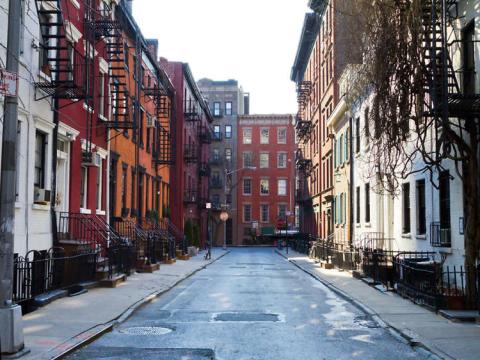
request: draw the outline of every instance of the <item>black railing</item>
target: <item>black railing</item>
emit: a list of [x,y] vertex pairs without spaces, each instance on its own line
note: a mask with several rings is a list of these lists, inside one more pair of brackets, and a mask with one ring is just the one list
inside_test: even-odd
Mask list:
[[209,161],[210,165],[217,166],[221,166],[223,163],[223,158],[220,156],[212,156]]
[[430,241],[432,246],[437,247],[451,247],[451,227],[443,227],[440,222],[432,222],[430,228]]
[[184,203],[192,204],[197,202],[199,198],[198,197],[198,192],[195,190],[185,190],[184,193]]
[[26,302],[41,294],[58,289],[68,289],[83,282],[94,280],[97,268],[97,264],[99,253],[90,249],[66,255],[64,248],[57,247],[46,251],[30,251],[25,257],[15,256],[14,261],[13,296],[13,301],[18,304]]
[[211,168],[210,170],[210,165],[206,162],[202,162],[199,167],[199,174],[200,176],[204,176],[206,177],[210,176]]
[[435,261],[434,256],[422,258],[409,258],[397,257],[395,264],[395,277],[397,292],[404,297],[408,298],[416,303],[427,306],[435,310],[443,309],[458,310],[480,310],[480,267],[475,268],[473,267],[468,268],[461,266],[448,266],[444,267],[441,263]]
[[116,275],[124,274],[127,275],[131,275],[136,266],[137,254],[135,247],[133,245],[125,243],[126,244],[117,244],[109,247],[107,251],[108,261],[108,274],[110,278]]
[[193,144],[186,144],[184,148],[184,158],[185,162],[190,163],[198,161],[199,155],[199,153],[197,145]]

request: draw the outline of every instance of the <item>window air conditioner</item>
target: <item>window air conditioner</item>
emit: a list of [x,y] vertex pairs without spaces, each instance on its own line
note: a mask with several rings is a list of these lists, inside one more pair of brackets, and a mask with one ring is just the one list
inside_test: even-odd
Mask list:
[[153,117],[147,117],[147,128],[154,128],[156,125],[156,119]]
[[98,153],[92,153],[90,157],[89,161],[84,161],[81,165],[88,166],[100,167],[101,165],[102,158],[101,157]]
[[46,204],[50,203],[51,199],[51,191],[49,190],[43,189],[36,187],[34,189],[34,203],[41,204]]

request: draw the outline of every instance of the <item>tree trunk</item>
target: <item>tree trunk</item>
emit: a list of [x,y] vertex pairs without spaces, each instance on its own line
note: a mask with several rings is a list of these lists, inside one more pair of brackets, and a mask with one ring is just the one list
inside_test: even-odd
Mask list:
[[470,130],[471,140],[470,144],[473,154],[478,155],[469,158],[464,164],[465,173],[463,181],[465,205],[465,270],[467,271],[466,278],[466,287],[467,303],[473,305],[478,304],[478,296],[477,281],[478,272],[476,271],[477,261],[479,259],[480,241],[480,191],[478,145],[477,140],[476,124]]

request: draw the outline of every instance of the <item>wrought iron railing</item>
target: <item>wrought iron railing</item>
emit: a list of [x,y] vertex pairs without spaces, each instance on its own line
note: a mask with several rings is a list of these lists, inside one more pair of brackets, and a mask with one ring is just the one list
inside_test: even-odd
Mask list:
[[432,222],[430,228],[430,242],[433,247],[451,247],[451,227],[442,226],[440,222]]
[[21,304],[31,300],[38,295],[57,289],[68,289],[83,282],[94,280],[97,268],[97,263],[99,255],[98,251],[90,250],[80,251],[67,255],[62,247],[56,247],[46,251],[31,251],[23,257],[16,255],[14,259],[13,290],[13,301],[18,304]]

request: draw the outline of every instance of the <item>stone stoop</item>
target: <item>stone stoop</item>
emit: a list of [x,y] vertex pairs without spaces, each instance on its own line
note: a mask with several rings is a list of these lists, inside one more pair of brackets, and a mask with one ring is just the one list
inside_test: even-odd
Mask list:
[[158,264],[148,264],[150,265],[145,264],[139,267],[137,267],[136,271],[140,273],[153,273],[154,271],[158,271],[160,268],[160,264],[156,263]]
[[191,258],[190,257],[187,253],[186,255],[181,254],[183,255],[177,255],[177,259],[185,261],[187,261]]
[[480,322],[480,313],[479,311],[471,310],[439,310],[439,314],[444,317],[454,322],[473,322],[479,324]]
[[119,284],[126,281],[126,276],[125,274],[122,274],[114,276],[110,279],[111,278],[106,278],[100,281],[100,286],[104,287],[113,288],[117,287]]
[[335,268],[334,265],[335,264],[329,263],[327,262],[322,260],[321,262],[320,260],[320,267],[326,269],[326,270],[330,270]]

